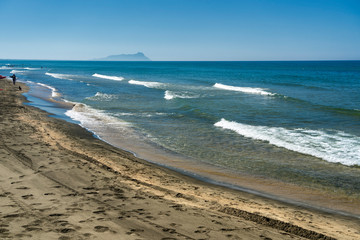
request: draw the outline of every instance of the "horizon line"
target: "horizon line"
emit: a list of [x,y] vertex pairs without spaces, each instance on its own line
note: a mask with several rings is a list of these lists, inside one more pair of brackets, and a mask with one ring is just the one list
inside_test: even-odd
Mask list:
[[322,59],[314,60],[305,60],[307,59],[299,60],[146,60],[142,61],[132,60],[127,61],[121,60],[118,61],[114,60],[87,60],[75,59],[71,60],[67,59],[18,59],[0,58],[0,60],[21,61],[19,60],[26,61],[78,61],[99,62],[300,62],[309,61],[307,62],[316,61],[360,61],[360,59],[334,59],[320,60]]

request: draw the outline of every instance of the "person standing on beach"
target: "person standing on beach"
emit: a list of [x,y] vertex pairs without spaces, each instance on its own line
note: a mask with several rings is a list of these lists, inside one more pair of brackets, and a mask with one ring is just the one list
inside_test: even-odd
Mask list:
[[14,74],[11,76],[10,76],[12,79],[13,81],[14,86],[16,82],[16,75]]

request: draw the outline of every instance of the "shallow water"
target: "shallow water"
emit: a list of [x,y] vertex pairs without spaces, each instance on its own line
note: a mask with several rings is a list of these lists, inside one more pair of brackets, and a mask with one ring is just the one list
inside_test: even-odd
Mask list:
[[[34,97],[40,95],[73,102],[76,106],[71,110],[60,110],[30,98],[36,105],[65,119],[75,121],[110,143],[134,152],[145,158],[150,158],[155,152],[160,151],[151,160],[156,160],[163,152],[194,163],[206,163],[236,172],[333,192],[338,192],[353,197],[360,197],[360,61],[320,62],[90,62],[68,61],[0,61],[0,74],[4,75],[17,74],[18,79],[32,86],[28,96]],[[181,164],[177,164],[176,168],[181,168]],[[166,164],[166,158],[161,164]]]

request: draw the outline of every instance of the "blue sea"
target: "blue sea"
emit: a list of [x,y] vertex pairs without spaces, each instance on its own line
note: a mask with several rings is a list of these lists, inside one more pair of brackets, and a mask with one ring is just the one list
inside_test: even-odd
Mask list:
[[[184,167],[193,164],[199,169],[203,166],[213,166],[220,171],[228,171],[331,192],[340,192],[352,197],[360,198],[360,61],[305,61],[253,62],[117,62],[0,60],[0,75],[16,74],[19,81],[24,82],[32,89],[25,95],[33,105],[46,110],[57,117],[79,124],[101,139],[150,161],[182,171],[198,174],[197,170]],[[74,108],[62,108],[47,99],[72,103]]]

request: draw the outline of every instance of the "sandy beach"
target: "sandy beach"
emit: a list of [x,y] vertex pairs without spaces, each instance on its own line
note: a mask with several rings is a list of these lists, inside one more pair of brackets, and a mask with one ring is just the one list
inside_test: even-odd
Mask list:
[[360,220],[355,218],[292,205],[250,194],[202,182],[165,168],[160,167],[135,157],[132,154],[116,148],[96,138],[89,132],[79,126],[51,117],[45,112],[30,106],[22,104],[27,101],[21,94],[28,89],[24,84],[21,91],[8,80],[2,79],[0,83],[0,183],[0,239],[186,239],[360,239]]

